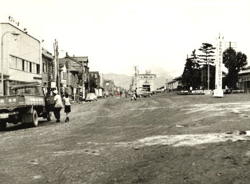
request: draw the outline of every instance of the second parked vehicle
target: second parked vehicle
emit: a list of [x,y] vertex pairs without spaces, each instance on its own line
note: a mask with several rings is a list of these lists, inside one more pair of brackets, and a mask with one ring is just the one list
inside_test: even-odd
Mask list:
[[97,96],[93,93],[88,93],[86,99],[84,100],[88,102],[91,101],[89,102],[93,101],[97,101]]

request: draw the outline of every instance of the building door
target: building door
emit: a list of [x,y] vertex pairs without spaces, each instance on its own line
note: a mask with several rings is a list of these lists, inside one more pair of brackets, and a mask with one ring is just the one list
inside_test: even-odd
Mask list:
[[150,91],[150,85],[143,85],[143,90],[146,91]]

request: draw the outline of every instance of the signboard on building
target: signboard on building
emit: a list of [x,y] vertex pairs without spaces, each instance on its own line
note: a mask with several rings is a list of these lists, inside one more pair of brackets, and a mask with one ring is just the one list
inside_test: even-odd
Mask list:
[[51,88],[56,88],[56,83],[55,82],[51,82]]

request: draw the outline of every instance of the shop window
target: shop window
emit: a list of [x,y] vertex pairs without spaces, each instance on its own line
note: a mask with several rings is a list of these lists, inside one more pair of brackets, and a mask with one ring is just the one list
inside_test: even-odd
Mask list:
[[43,63],[43,73],[47,73],[47,70],[46,63]]
[[36,64],[36,73],[39,74],[40,74],[40,65],[38,64]]
[[29,72],[29,62],[27,61],[25,61],[25,71],[28,72]]
[[32,63],[32,73],[37,73],[37,68],[35,63]]
[[30,61],[29,65],[30,67],[29,68],[29,72],[32,73],[32,63]]
[[17,68],[18,70],[22,70],[22,63],[23,63],[22,59],[18,58],[17,59]]
[[25,71],[25,60],[22,60],[22,70]]

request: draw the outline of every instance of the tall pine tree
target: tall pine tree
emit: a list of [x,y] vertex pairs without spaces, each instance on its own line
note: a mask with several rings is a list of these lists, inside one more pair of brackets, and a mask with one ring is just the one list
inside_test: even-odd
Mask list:
[[[198,55],[199,57],[199,63],[204,66],[204,65],[207,66],[207,86],[206,83],[205,84],[207,89],[210,89],[210,65],[213,65],[214,63],[214,53],[215,47],[213,47],[213,45],[209,43],[202,43],[202,45],[199,49],[200,51],[204,53],[205,54]],[[213,79],[216,76],[212,76]]]
[[182,76],[182,83],[185,89],[189,89],[191,86],[194,89],[199,88],[200,84],[200,75],[199,64],[197,62],[197,57],[194,50],[189,58],[187,56],[186,62]]

